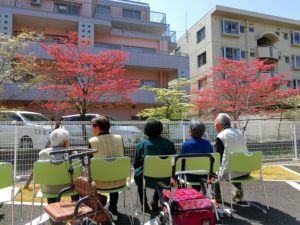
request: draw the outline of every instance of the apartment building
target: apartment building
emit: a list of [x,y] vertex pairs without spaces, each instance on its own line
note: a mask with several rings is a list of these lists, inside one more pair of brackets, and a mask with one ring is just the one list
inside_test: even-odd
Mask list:
[[[188,77],[189,73],[188,57],[183,54],[172,54],[176,46],[176,33],[170,30],[170,25],[166,23],[166,17],[164,13],[151,11],[148,4],[139,2],[120,0],[0,0],[0,32],[9,35],[15,35],[23,30],[40,32],[44,33],[45,41],[51,43],[58,42],[60,37],[65,37],[71,32],[78,32],[80,37],[90,39],[93,47],[92,52],[111,50],[125,50],[128,54],[128,59],[125,64],[127,70],[126,77],[130,79],[140,79],[141,83],[156,87],[167,87],[169,81],[178,77]],[[154,99],[154,94],[139,90],[132,94],[133,103],[127,104],[117,104],[120,102],[99,102],[100,109],[94,110],[99,113],[113,116],[123,120],[134,119],[138,111],[159,104]],[[23,107],[28,110],[46,113],[40,106],[39,100],[47,100],[40,93],[39,89],[32,89],[21,95],[10,97],[18,89],[18,84],[7,84],[1,97],[9,97],[8,107]],[[32,45],[24,54],[31,53],[39,58],[50,59],[39,45]]]
[[[274,70],[269,72],[270,76],[280,73],[288,72],[289,74],[286,80],[288,80],[286,88],[300,88],[300,21],[293,20],[259,13],[236,9],[217,5],[204,16],[181,37],[177,42],[177,47],[176,52],[183,52],[188,53],[190,60],[190,77],[193,82],[192,88],[203,88],[206,84],[206,74],[211,72],[210,68],[216,65],[219,57],[236,60],[245,60],[250,61],[257,58],[266,60],[267,62],[276,64]],[[211,79],[218,79],[214,75]]]

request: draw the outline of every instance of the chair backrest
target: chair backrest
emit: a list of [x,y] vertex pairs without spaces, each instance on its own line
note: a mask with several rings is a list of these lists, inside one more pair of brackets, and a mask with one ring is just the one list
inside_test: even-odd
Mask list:
[[[201,175],[202,174],[208,174],[210,170],[210,159],[205,157],[196,157],[190,158],[186,157],[188,158],[180,158],[176,163],[176,172],[184,170],[182,168],[182,164],[184,160],[185,162],[185,171],[199,171],[198,173],[192,173]],[[204,172],[205,171],[207,171],[208,172]],[[203,171],[203,172],[200,172],[201,171]]]
[[13,185],[13,168],[11,164],[6,162],[2,163],[0,163],[0,173],[1,177],[0,182],[0,188],[3,188],[8,187]]
[[91,161],[91,176],[93,180],[98,182],[111,181],[115,181],[127,178],[131,176],[131,165],[130,158],[128,157],[114,157],[112,158],[92,158]]
[[144,157],[144,162],[143,171],[144,177],[155,178],[167,178],[172,176],[172,165],[171,160],[172,162],[173,155],[163,155],[165,156],[159,155],[155,156],[153,155]]
[[[70,180],[70,175],[68,171],[69,167],[69,163],[68,162],[64,162],[58,165],[51,164],[49,160],[39,160],[35,162],[34,161],[33,170],[33,179],[35,184],[52,185],[61,185],[70,183],[71,179]],[[81,167],[75,167],[74,170],[73,178],[74,180],[81,175]]]
[[247,173],[261,169],[263,157],[263,153],[260,151],[256,152],[254,152],[249,154],[245,153],[230,153],[229,158],[229,170],[230,172]]
[[211,154],[213,155],[213,156],[215,160],[214,162],[213,171],[215,174],[218,170],[219,172],[220,166],[220,154],[216,152]]

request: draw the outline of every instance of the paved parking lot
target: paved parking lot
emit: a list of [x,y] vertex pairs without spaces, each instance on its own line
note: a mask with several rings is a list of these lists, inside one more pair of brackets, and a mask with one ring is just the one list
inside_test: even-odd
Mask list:
[[[300,225],[300,181],[296,182],[274,181],[266,181],[266,188],[269,200],[270,209],[267,215],[266,215],[259,210],[253,207],[234,205],[234,213],[232,217],[224,216],[218,224],[235,225],[293,225]],[[244,186],[245,190],[245,199],[262,207],[265,207],[265,205],[263,193],[259,183],[252,183]],[[120,194],[119,207],[120,214],[115,224],[118,225],[125,225],[130,224],[125,212],[123,205],[123,196]],[[11,205],[5,205],[0,209],[0,213],[5,214],[4,217],[0,219],[0,225],[6,225],[11,224]],[[24,206],[24,225],[30,221],[30,206]],[[224,184],[224,196],[226,204],[229,208],[229,201],[228,184]],[[136,187],[133,183],[132,187],[133,195],[133,199],[132,199],[134,207],[136,207]],[[300,165],[289,165],[288,168],[296,172],[300,170]],[[37,218],[41,213],[40,208],[36,206],[34,209],[34,218]],[[20,206],[16,206],[15,221],[19,221]],[[135,216],[135,224],[139,224],[142,219],[141,213]],[[126,207],[129,208],[129,193],[126,196]],[[146,214],[146,220],[148,222],[152,215]],[[149,199],[151,199],[152,190],[148,190]],[[47,225],[51,223],[47,221],[41,224]],[[159,212],[154,212],[152,216],[153,217]]]

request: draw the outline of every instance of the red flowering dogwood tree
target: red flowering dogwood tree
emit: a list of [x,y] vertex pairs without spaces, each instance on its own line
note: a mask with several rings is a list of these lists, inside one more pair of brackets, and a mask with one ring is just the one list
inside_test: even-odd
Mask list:
[[48,102],[44,105],[49,109],[53,109],[54,111],[65,110],[72,108],[77,110],[83,121],[89,108],[101,103],[114,102],[129,102],[131,93],[135,91],[139,84],[139,80],[132,80],[124,78],[125,69],[123,64],[127,59],[127,54],[122,51],[103,51],[95,54],[91,53],[90,42],[88,39],[79,39],[77,33],[72,33],[66,38],[62,39],[63,44],[41,45],[54,60],[43,66],[43,76],[40,89],[49,91],[54,94],[48,97]]
[[[241,115],[270,110],[273,106],[280,105],[283,99],[293,96],[297,94],[297,90],[286,90],[280,89],[280,85],[286,84],[283,78],[287,76],[287,73],[279,74],[273,77],[269,76],[268,71],[269,71],[276,66],[273,64],[265,64],[264,60],[244,61],[238,61],[225,59],[221,58],[216,66],[212,68],[213,75],[211,74],[207,76],[207,86],[199,90],[192,90],[193,97],[192,102],[196,110],[212,110],[217,113],[222,112],[228,113],[232,118],[234,120],[238,120]],[[214,79],[210,79],[212,75]]]

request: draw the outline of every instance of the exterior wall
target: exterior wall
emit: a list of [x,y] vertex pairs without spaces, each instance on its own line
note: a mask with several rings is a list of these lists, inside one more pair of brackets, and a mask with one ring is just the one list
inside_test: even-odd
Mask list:
[[[131,79],[138,79],[142,81],[152,81],[156,82],[157,87],[167,87],[170,80],[180,76],[188,77],[189,73],[188,62],[188,57],[183,57],[179,55],[172,55],[170,52],[174,46],[174,42],[167,33],[176,34],[168,29],[164,13],[151,12],[148,4],[136,2],[125,2],[106,0],[68,0],[64,1],[56,0],[42,0],[40,5],[31,5],[29,0],[2,0],[0,3],[1,12],[10,15],[11,23],[9,24],[10,34],[15,35],[23,30],[40,32],[44,34],[46,43],[57,42],[59,37],[65,37],[71,32],[78,32],[79,36],[90,38],[94,47],[90,49],[90,53],[97,53],[107,47],[108,49],[121,46],[121,50],[125,49],[128,53],[128,59],[124,64],[127,69],[126,78]],[[120,105],[119,101],[115,103],[109,102],[104,104],[100,103],[96,106],[97,110],[91,112],[97,112],[100,108],[100,113],[114,116],[120,119],[130,120],[131,116],[135,116],[137,112],[147,107],[158,105],[159,103],[155,102],[153,93],[137,90],[132,96],[132,102]],[[7,105],[8,107],[21,108],[25,110],[44,113],[50,117],[54,115],[40,107],[51,93],[43,93],[39,90],[34,88],[19,96],[10,98],[12,92],[19,87],[14,83],[6,86],[8,87],[0,94],[0,98],[9,98]],[[72,12],[62,13],[55,10],[54,3],[65,4],[75,4],[80,5],[80,10],[79,14],[72,14]],[[41,47],[36,44],[31,44],[29,48],[22,52],[24,54],[32,54],[40,58],[51,59]],[[139,10],[142,14],[140,19],[125,18],[123,14],[123,9]],[[107,5],[111,7],[111,15],[107,16],[95,14],[96,10],[96,4],[101,5]]]
[[[205,77],[205,75],[210,72],[210,68],[213,62],[214,55],[212,49],[212,28],[211,23],[212,23],[210,15],[206,15],[199,21],[185,34],[179,39],[177,43],[177,47],[180,48],[182,53],[187,53],[189,57],[191,89],[198,88],[198,80]],[[206,51],[206,64],[202,65],[203,66],[198,67],[198,56]],[[197,40],[197,32],[205,26],[205,38],[198,43]]]
[[[275,65],[276,63],[275,74],[286,72],[290,75],[284,79],[288,80],[295,79],[300,79],[300,71],[293,68],[292,63],[292,55],[300,55],[300,47],[291,44],[291,33],[294,31],[300,30],[300,24],[298,28],[293,25],[286,24],[284,25],[278,22],[265,20],[262,22],[260,18],[248,18],[244,16],[238,15],[230,15],[232,14],[220,16],[218,15],[212,15],[213,39],[212,38],[213,48],[213,52],[217,55],[222,56],[222,47],[226,47],[239,48],[245,52],[246,60],[250,61],[258,57],[257,51],[258,45],[257,40],[262,34],[271,33],[277,35],[279,39],[279,41],[273,43],[273,46],[279,57],[278,61],[274,61]],[[221,25],[223,19],[235,20],[240,22],[240,26],[241,25],[245,27],[245,32],[241,33],[239,37],[227,36],[222,34]],[[285,56],[289,56],[289,63],[285,63]],[[288,34],[288,40],[284,40],[284,33]],[[249,27],[254,27],[254,32],[249,32]],[[216,65],[217,61],[215,57],[212,66]],[[255,53],[254,57],[250,56],[250,52]],[[275,34],[278,33],[279,35]]]
[[96,33],[95,38],[95,43],[100,43],[115,44],[119,44],[131,46],[140,47],[150,48],[154,48],[158,51],[161,51],[160,46],[160,42],[159,40],[135,38],[125,37],[119,36],[115,36],[108,34],[104,34],[104,35],[100,33]]
[[12,30],[13,18],[11,13],[0,13],[0,33],[2,33],[8,35],[12,35],[13,31]]
[[[223,57],[223,47],[238,48],[245,52],[245,60],[253,60],[260,56],[264,56],[273,55],[275,59],[267,58],[268,62],[276,64],[275,74],[286,72],[289,74],[286,80],[299,80],[299,88],[300,86],[300,70],[293,68],[292,55],[300,56],[300,45],[295,45],[291,44],[291,33],[294,31],[300,31],[300,22],[298,21],[246,11],[220,6],[216,6],[195,24],[188,32],[188,34],[184,34],[178,41],[177,47],[180,47],[181,51],[189,54],[190,60],[190,75],[192,80],[196,81],[200,79],[206,74],[211,72],[210,68],[216,65],[218,57]],[[227,35],[222,33],[222,22],[224,19],[234,21],[238,21],[244,28],[244,32],[239,35]],[[272,42],[272,48],[266,47],[259,47],[258,39],[262,37],[267,37],[269,35],[280,40]],[[206,51],[206,64],[198,67],[197,60],[197,56]],[[197,32],[205,25],[205,39],[198,43],[196,39]],[[193,82],[192,88],[197,87],[197,82]],[[289,57],[289,63],[285,62],[285,57]],[[288,36],[287,41],[284,37],[284,34]],[[253,32],[249,30],[250,27],[254,29]],[[272,54],[269,52],[271,48]],[[216,76],[212,78],[218,79]]]

